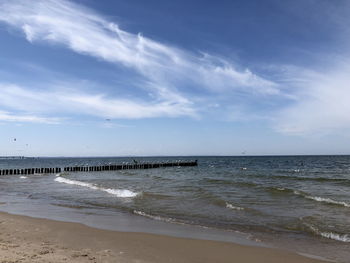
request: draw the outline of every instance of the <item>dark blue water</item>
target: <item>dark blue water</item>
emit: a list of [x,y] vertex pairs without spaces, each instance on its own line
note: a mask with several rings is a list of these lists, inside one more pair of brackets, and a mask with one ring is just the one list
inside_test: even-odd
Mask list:
[[176,224],[197,225],[218,229],[248,233],[255,239],[274,245],[294,248],[301,251],[347,262],[350,256],[350,156],[313,156],[247,157],[239,157],[144,158],[49,158],[10,160],[0,160],[0,168],[59,167],[77,165],[100,165],[104,164],[130,162],[134,160],[152,162],[174,160],[198,159],[199,167],[178,167],[143,170],[128,170],[108,172],[70,173],[63,173],[59,175],[30,175],[25,178],[18,176],[0,176],[0,193],[16,196],[24,196],[30,200],[41,200],[59,207],[67,207],[80,210],[115,211],[139,217]]

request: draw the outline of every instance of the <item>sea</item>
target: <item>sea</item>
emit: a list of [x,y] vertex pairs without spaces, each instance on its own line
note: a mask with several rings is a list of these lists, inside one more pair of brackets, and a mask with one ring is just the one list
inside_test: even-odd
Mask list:
[[93,172],[63,172],[58,174],[10,175],[0,175],[0,211],[23,215],[81,223],[99,228],[131,232],[145,232],[192,238],[217,240],[259,246],[282,248],[313,257],[320,257],[340,262],[350,262],[350,156],[241,156],[228,157],[145,157],[53,158],[20,158],[0,159],[0,169],[48,167],[83,166],[131,163],[135,160],[139,163],[199,160],[196,167],[173,167],[139,170],[128,170]]

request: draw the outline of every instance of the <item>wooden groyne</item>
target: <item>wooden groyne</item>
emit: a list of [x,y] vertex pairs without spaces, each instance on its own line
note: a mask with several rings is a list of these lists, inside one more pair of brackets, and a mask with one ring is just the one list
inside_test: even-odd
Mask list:
[[24,159],[27,157],[23,156],[0,156],[0,160],[3,159]]
[[111,171],[131,169],[148,169],[168,167],[182,167],[197,166],[198,164],[197,160],[193,161],[181,161],[169,162],[147,163],[140,163],[136,162],[132,163],[114,164],[103,165],[95,166],[73,166],[65,167],[37,168],[33,168],[11,169],[4,169],[0,170],[0,175],[18,175],[41,174],[45,174],[67,172],[90,172],[107,171]]

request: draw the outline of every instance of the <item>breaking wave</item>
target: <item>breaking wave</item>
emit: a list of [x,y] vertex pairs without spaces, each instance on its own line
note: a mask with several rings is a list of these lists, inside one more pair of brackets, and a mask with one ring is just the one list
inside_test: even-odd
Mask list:
[[335,205],[343,206],[346,207],[350,207],[350,204],[343,201],[338,201],[328,198],[321,197],[309,195],[297,190],[293,190],[294,194],[301,196],[307,199],[313,200],[319,202]]
[[342,235],[336,233],[328,232],[319,232],[319,234],[323,237],[339,241],[346,242],[350,242],[350,235],[346,234]]
[[349,243],[350,241],[350,235],[348,234],[342,234],[330,232],[323,232],[319,230],[315,227],[311,225],[307,224],[307,225],[311,230],[312,232],[325,238],[336,240],[336,241],[347,242]]
[[288,193],[292,193],[296,195],[300,196],[304,198],[318,202],[334,205],[336,205],[350,208],[350,203],[345,202],[343,201],[339,201],[328,198],[316,196],[313,196],[304,192],[298,190],[294,190],[282,187],[271,187],[266,189],[268,190],[266,191],[273,192]]
[[226,202],[226,208],[228,208],[234,210],[244,210],[244,208],[242,207],[236,206]]
[[67,184],[90,188],[90,189],[103,191],[116,196],[118,197],[127,198],[135,197],[139,194],[132,191],[125,189],[119,189],[105,188],[99,187],[93,184],[85,182],[78,181],[76,180],[72,180],[58,176],[58,177],[55,178],[54,181]]

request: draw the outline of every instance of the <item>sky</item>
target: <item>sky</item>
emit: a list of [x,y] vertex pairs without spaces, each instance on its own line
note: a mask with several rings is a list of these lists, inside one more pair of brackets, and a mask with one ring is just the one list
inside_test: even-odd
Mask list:
[[345,0],[248,0],[222,0],[218,1],[200,0],[147,0],[34,0],[0,0],[0,156],[142,156],[203,155],[284,155],[317,154],[350,154],[350,2]]

